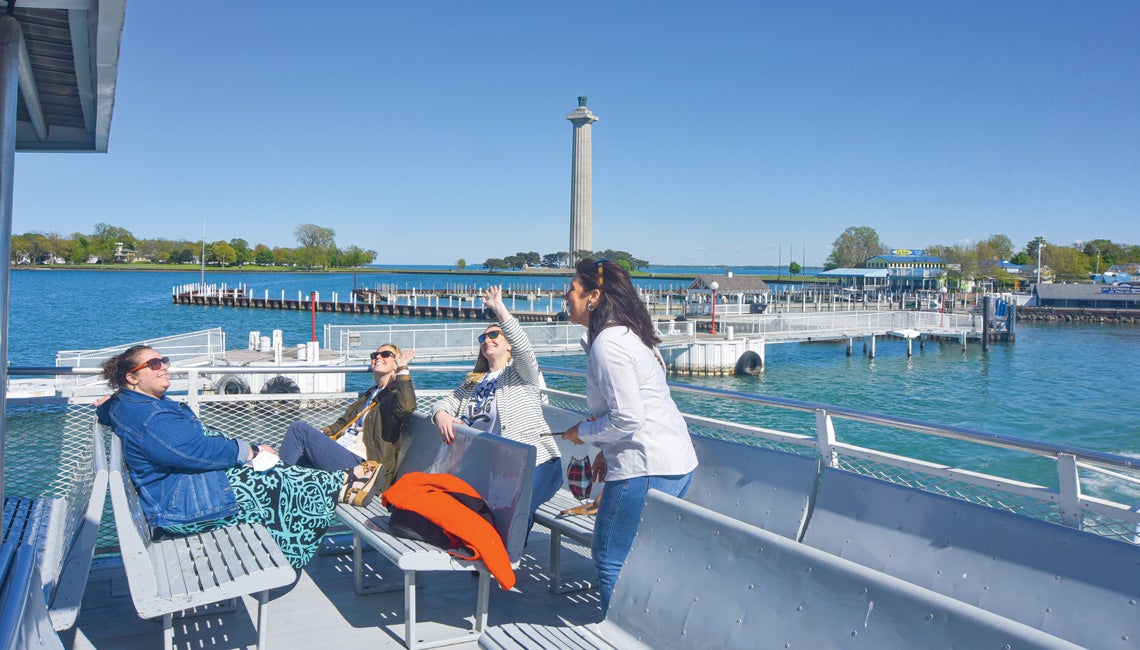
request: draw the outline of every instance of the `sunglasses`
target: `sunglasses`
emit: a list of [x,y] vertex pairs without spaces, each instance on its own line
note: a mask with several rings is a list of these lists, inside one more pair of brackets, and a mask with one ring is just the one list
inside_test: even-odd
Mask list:
[[601,258],[596,260],[597,268],[597,279],[599,291],[604,291],[604,263],[609,260],[606,258]]
[[379,357],[387,359],[393,358],[396,356],[395,353],[389,350],[381,350],[370,354],[370,358],[373,362]]
[[481,344],[487,339],[496,340],[504,333],[499,330],[493,330],[480,335],[477,340]]
[[136,372],[146,367],[150,368],[153,371],[157,371],[165,367],[169,367],[170,363],[170,358],[165,356],[158,358],[151,358],[141,363],[128,371],[128,374]]

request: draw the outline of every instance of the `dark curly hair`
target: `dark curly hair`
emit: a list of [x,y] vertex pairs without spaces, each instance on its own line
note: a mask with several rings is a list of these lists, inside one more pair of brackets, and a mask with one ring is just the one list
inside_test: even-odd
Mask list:
[[621,266],[609,260],[596,260],[588,258],[580,261],[576,266],[576,277],[585,291],[600,290],[601,295],[590,315],[588,337],[591,342],[607,327],[618,325],[625,326],[634,332],[646,346],[652,348],[660,342],[649,313],[634,287],[626,270]]
[[102,375],[113,389],[120,389],[127,388],[126,375],[137,365],[140,354],[145,351],[152,350],[151,346],[141,345],[135,345],[114,356],[110,357],[101,364]]

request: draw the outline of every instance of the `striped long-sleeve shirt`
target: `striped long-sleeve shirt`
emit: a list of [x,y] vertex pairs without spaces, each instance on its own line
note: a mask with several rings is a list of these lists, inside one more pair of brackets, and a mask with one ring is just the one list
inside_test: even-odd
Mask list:
[[[552,437],[540,435],[551,431],[542,414],[541,389],[544,384],[532,346],[517,319],[512,316],[499,324],[512,348],[512,359],[499,377],[495,393],[496,406],[500,423],[501,435],[506,438],[535,446],[537,453],[537,465],[561,455]],[[432,409],[433,418],[439,411],[445,411],[456,417],[465,412],[469,402],[473,399],[478,383],[464,382],[452,394],[436,403]]]

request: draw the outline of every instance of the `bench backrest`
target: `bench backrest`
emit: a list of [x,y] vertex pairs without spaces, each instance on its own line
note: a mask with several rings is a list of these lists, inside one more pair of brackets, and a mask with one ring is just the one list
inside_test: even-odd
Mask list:
[[1067,647],[1046,634],[717,513],[651,489],[633,547],[617,581],[606,620],[599,624],[599,632],[618,647],[636,638],[638,645],[656,648],[854,647],[873,648],[930,647]]
[[809,545],[1026,624],[1086,647],[1126,647],[1140,637],[1140,547],[1024,516],[833,468],[824,471],[820,491],[803,540]]
[[63,533],[66,546],[62,548],[62,559],[51,581],[46,575],[44,579],[53,626],[58,631],[73,627],[79,611],[97,541],[108,488],[108,467],[103,427],[95,420],[92,426],[90,440],[90,458],[82,457],[70,470],[73,474],[73,487],[67,496],[70,502]]
[[[685,500],[774,532],[790,539],[800,540],[814,500],[819,477],[820,463],[818,457],[801,455],[745,444],[693,435],[692,440],[699,461]],[[552,431],[563,431],[582,420],[582,414],[558,407],[544,406],[544,416]],[[563,456],[563,477],[565,481],[566,465],[570,457],[596,453],[593,446],[575,446],[556,437]]]
[[536,451],[534,447],[497,436],[481,433],[464,426],[456,426],[456,438],[451,445],[443,444],[439,431],[426,414],[417,412],[408,417],[404,430],[400,461],[397,470],[397,479],[410,471],[449,473],[464,480],[478,492],[492,509],[496,527],[512,561],[518,560],[524,550],[534,478]]
[[110,475],[109,482],[118,540],[132,598],[137,603],[146,603],[161,595],[157,591],[159,583],[151,561],[152,530],[144,515],[137,491],[131,479],[123,456],[121,442],[117,434],[111,436],[111,445],[109,469]]
[[800,539],[815,497],[820,465],[818,457],[804,456],[776,450],[693,435],[692,440],[699,461],[685,500],[794,540]]

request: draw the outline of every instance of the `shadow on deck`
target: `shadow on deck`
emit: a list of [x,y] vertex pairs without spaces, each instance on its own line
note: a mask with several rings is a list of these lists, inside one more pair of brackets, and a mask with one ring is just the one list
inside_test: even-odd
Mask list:
[[[295,649],[341,647],[400,648],[403,629],[403,591],[358,596],[354,595],[351,554],[339,555],[317,555],[301,573],[295,585],[271,592],[267,636],[269,647]],[[60,635],[65,647],[110,649],[155,648],[163,645],[160,621],[139,619],[133,607],[122,565],[118,558],[98,559],[92,569],[76,628]],[[598,621],[602,618],[596,589],[554,596],[548,590],[549,568],[549,536],[546,528],[536,525],[516,573],[518,580],[515,589],[506,592],[492,582],[488,626],[511,622],[579,625]],[[447,635],[444,625],[472,629],[472,605],[476,595],[477,578],[461,572],[426,572],[420,574],[418,616],[425,641]],[[215,611],[174,621],[174,648],[255,648],[257,637],[252,618],[256,613],[256,599],[246,596],[233,611]],[[593,576],[594,571],[588,548],[564,544],[563,563],[569,575]],[[402,585],[403,575],[376,552],[363,555],[369,572],[365,580],[392,580]],[[451,647],[476,648],[477,636],[471,642]]]

